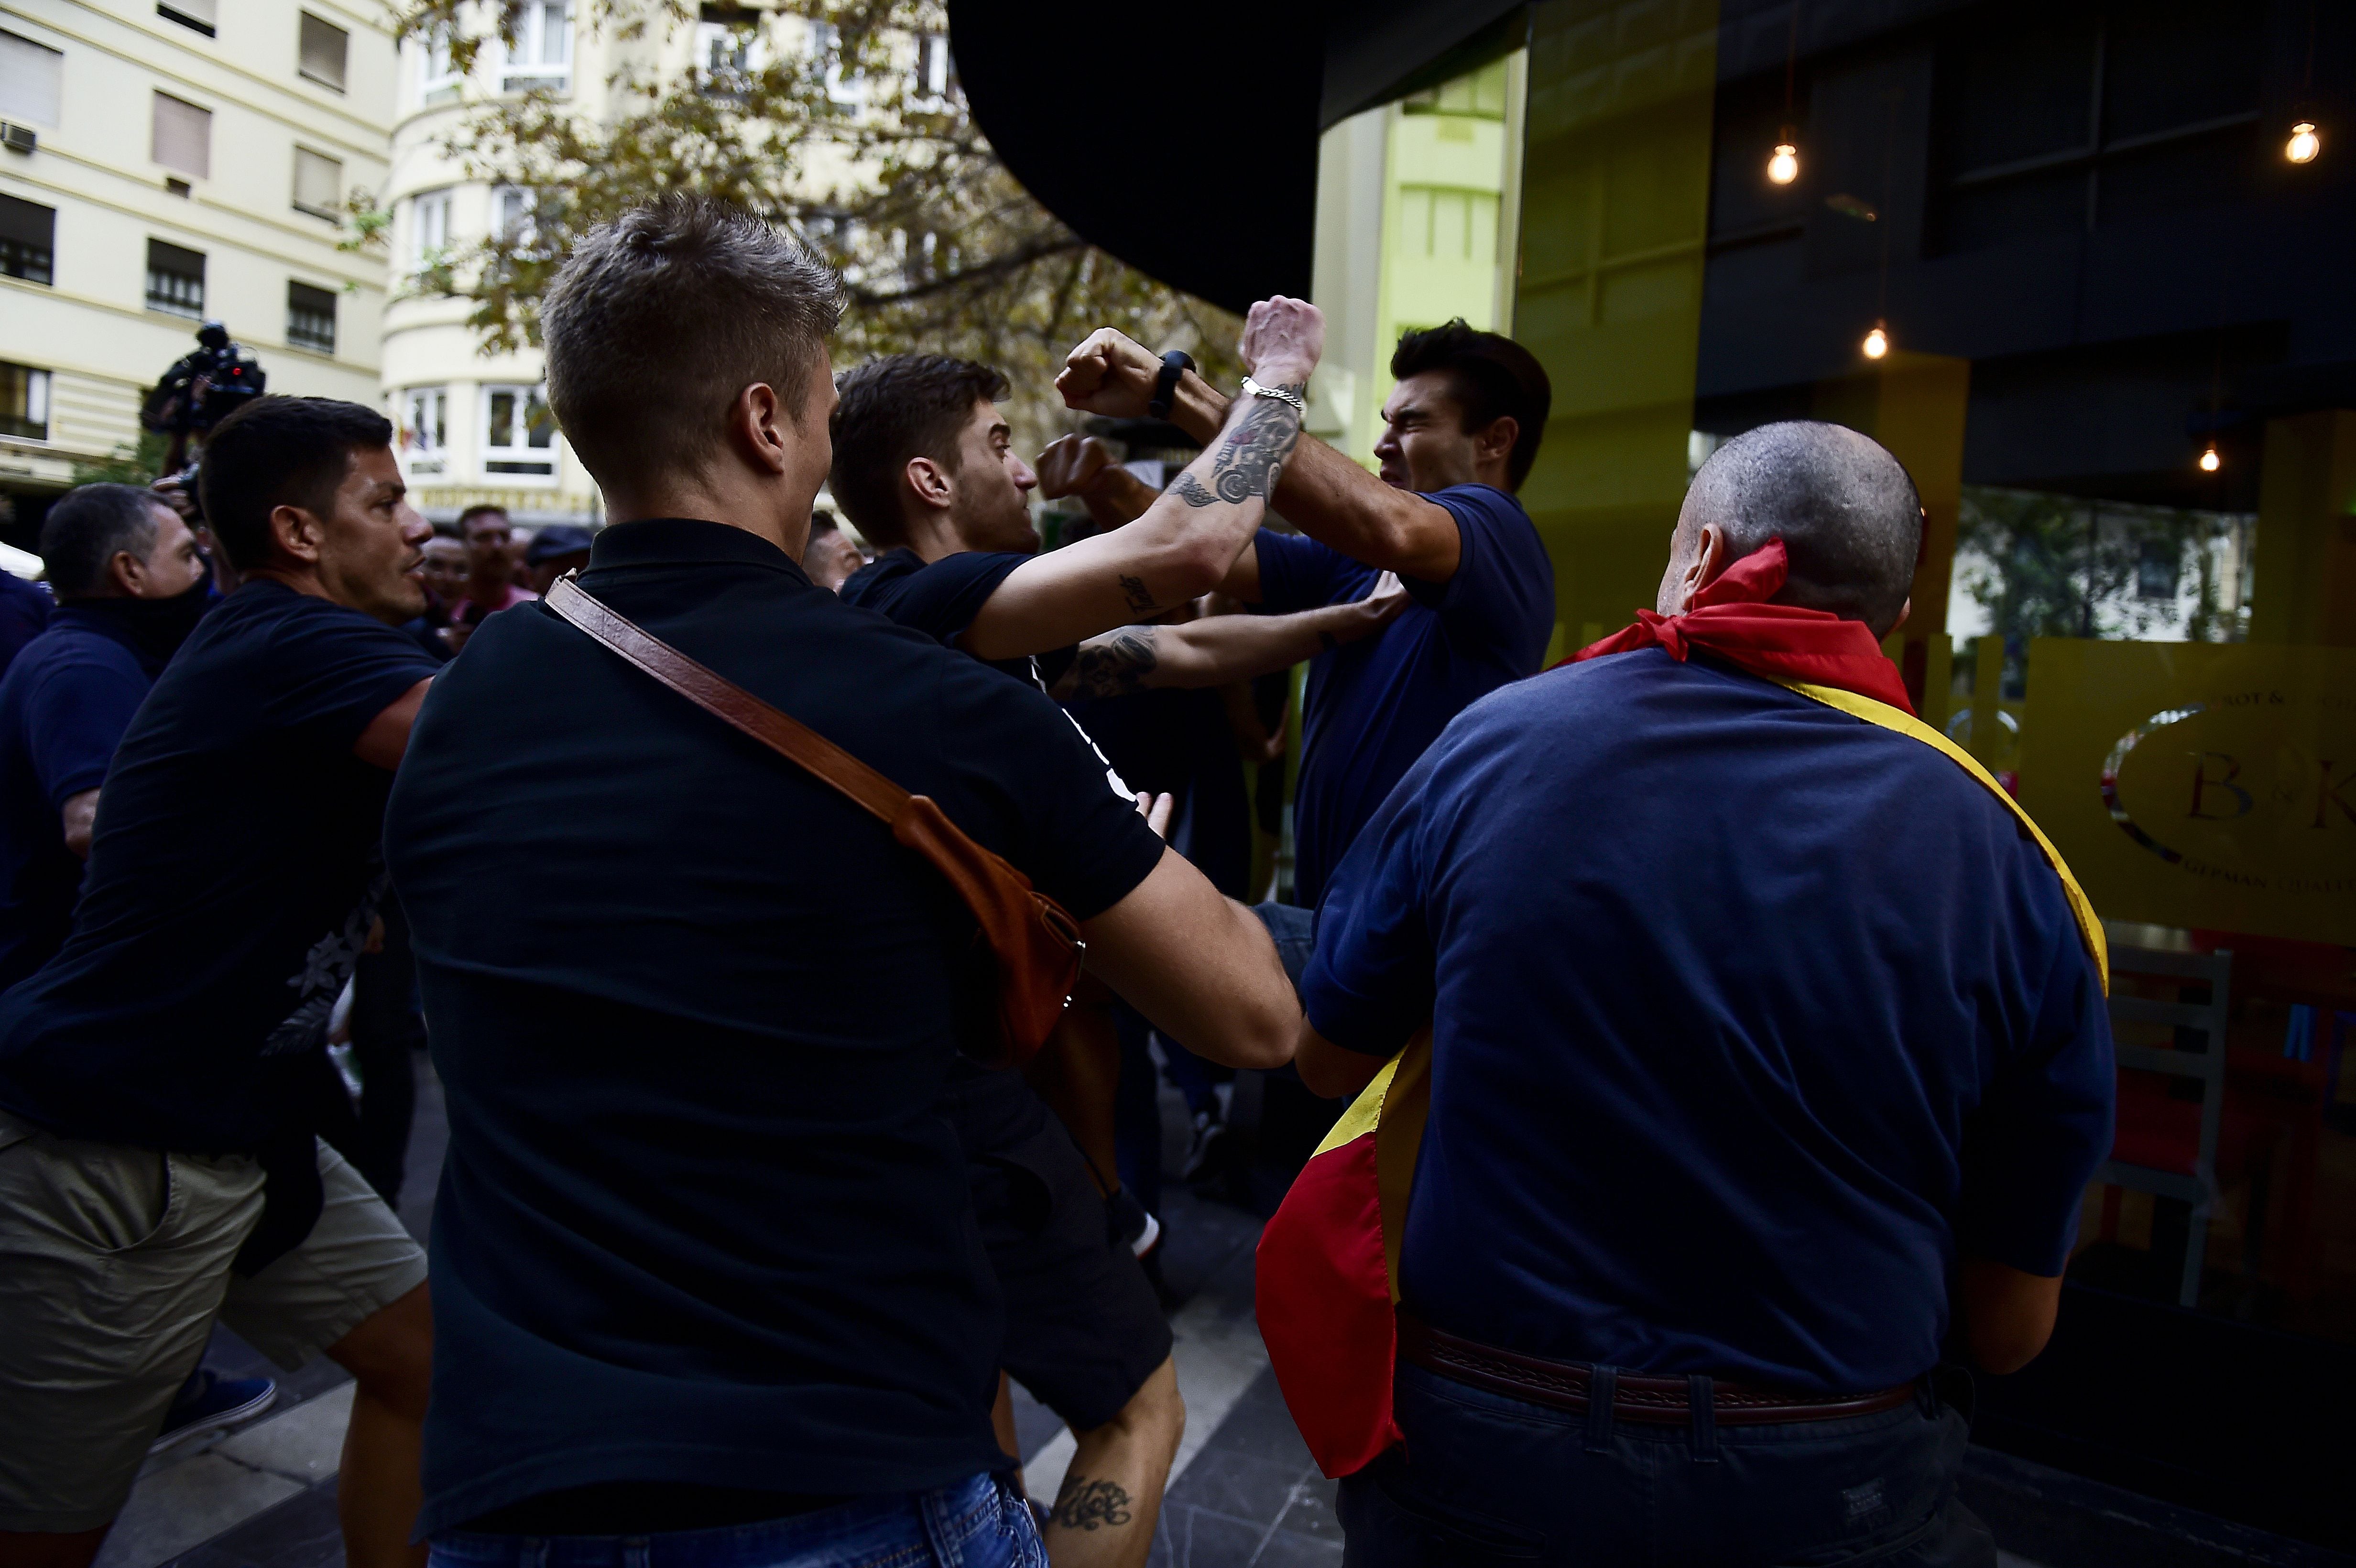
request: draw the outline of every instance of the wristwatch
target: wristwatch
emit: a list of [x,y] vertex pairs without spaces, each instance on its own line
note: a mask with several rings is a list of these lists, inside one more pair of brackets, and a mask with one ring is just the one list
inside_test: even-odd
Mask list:
[[1178,384],[1184,372],[1195,368],[1195,364],[1185,352],[1173,350],[1163,355],[1148,407],[1148,415],[1156,420],[1166,420],[1170,415]]
[[1247,375],[1241,382],[1241,390],[1248,395],[1274,400],[1287,403],[1304,415],[1306,411],[1305,401],[1301,395],[1281,387],[1269,387],[1260,384]]

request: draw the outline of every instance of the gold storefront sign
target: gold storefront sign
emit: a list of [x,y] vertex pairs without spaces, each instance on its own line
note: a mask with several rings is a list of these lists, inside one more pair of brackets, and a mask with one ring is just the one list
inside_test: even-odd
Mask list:
[[2356,650],[2245,645],[2153,644],[2040,639],[2031,645],[2021,776],[2021,801],[2062,851],[2104,917],[2356,945]]

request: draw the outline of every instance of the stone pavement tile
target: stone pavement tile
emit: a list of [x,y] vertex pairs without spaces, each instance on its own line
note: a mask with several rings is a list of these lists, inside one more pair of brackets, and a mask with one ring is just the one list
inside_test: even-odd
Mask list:
[[1335,1503],[1339,1482],[1327,1479],[1312,1471],[1295,1484],[1292,1501],[1277,1521],[1280,1532],[1338,1543],[1344,1539]]
[[1299,1473],[1313,1473],[1314,1464],[1284,1404],[1272,1371],[1264,1370],[1233,1404],[1209,1442],[1218,1449],[1289,1467]]
[[1169,1526],[1170,1568],[1250,1568],[1269,1531],[1267,1524],[1245,1520],[1181,1505],[1173,1509],[1165,1506],[1164,1518]]
[[282,1475],[308,1487],[334,1478],[338,1469],[345,1432],[348,1424],[355,1385],[348,1384],[242,1430],[218,1445],[216,1452],[255,1468]]
[[1167,1494],[1170,1505],[1196,1508],[1268,1526],[1275,1526],[1294,1502],[1304,1476],[1300,1468],[1226,1449],[1215,1435]]
[[344,1568],[344,1550],[337,1517],[335,1489],[330,1486],[306,1489],[177,1559],[167,1568]]
[[206,1452],[143,1477],[102,1547],[92,1568],[151,1568],[209,1540],[243,1520],[296,1495],[305,1488],[284,1477],[246,1467],[216,1453]]
[[1324,1540],[1280,1529],[1266,1538],[1252,1563],[1252,1568],[1337,1568],[1343,1559],[1343,1546],[1338,1535],[1331,1540]]

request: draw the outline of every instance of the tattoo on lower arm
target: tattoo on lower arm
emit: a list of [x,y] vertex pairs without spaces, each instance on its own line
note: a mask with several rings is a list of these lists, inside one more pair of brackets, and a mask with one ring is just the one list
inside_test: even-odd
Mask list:
[[1133,611],[1142,612],[1156,608],[1156,600],[1139,577],[1119,573],[1117,580],[1129,607]]
[[1070,677],[1078,694],[1100,698],[1136,692],[1158,665],[1158,637],[1153,627],[1128,628],[1080,645]]
[[1272,496],[1284,463],[1297,442],[1301,422],[1300,411],[1278,400],[1252,398],[1252,407],[1225,434],[1215,458],[1211,482],[1218,499],[1231,504]]
[[1211,506],[1218,500],[1191,472],[1184,472],[1170,491],[1190,507],[1197,508]]
[[1090,1481],[1077,1474],[1067,1476],[1059,1490],[1057,1501],[1050,1516],[1051,1522],[1070,1530],[1093,1531],[1100,1526],[1114,1527],[1129,1524],[1133,1517],[1130,1495],[1117,1483],[1108,1480]]

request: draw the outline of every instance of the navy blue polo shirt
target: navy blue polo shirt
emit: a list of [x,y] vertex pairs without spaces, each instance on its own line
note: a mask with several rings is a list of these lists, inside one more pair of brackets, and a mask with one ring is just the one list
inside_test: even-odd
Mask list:
[[20,651],[45,629],[55,608],[55,601],[46,585],[26,581],[5,571],[0,571],[0,672],[4,672]]
[[[451,1136],[432,1241],[436,1339],[421,1528],[440,1532],[523,1500],[588,1487],[688,1485],[831,1497],[926,1489],[1002,1465],[990,1423],[1002,1328],[998,1288],[973,1216],[964,1151],[941,1103],[982,987],[971,916],[937,871],[831,788],[698,709],[534,603],[488,618],[427,699],[387,815],[388,857],[411,927]],[[796,717],[943,810],[1083,920],[1107,910],[1148,877],[1163,848],[1044,694],[813,586],[791,557],[751,533],[709,521],[645,519],[600,532],[582,586],[653,634]]]
[[102,785],[117,746],[162,665],[141,649],[128,624],[100,602],[58,608],[48,629],[27,643],[0,680],[0,991],[25,978],[57,951],[68,935],[84,863],[65,847],[62,811],[69,798]]
[[390,773],[360,761],[351,750],[371,720],[436,668],[408,637],[361,612],[253,578],[207,613],[163,672],[119,744],[105,783],[73,931],[54,958],[0,999],[0,1106],[63,1136],[194,1152],[255,1150],[297,1126],[333,1006],[367,937],[382,874],[378,843]]
[[[1412,603],[1381,633],[1317,656],[1307,675],[1301,764],[1296,786],[1294,901],[1314,908],[1333,870],[1366,820],[1423,751],[1461,710],[1493,689],[1537,672],[1551,635],[1555,609],[1552,569],[1535,528],[1515,496],[1490,486],[1467,484],[1427,496],[1455,517],[1462,540],[1459,568],[1445,584],[1405,581]],[[1312,539],[1263,530],[1256,537],[1261,611],[1287,613],[1362,599],[1371,591],[1379,571]]]
[[2110,1144],[2114,1074],[2105,1003],[2056,875],[2003,805],[1934,749],[1731,669],[1646,649],[1559,669],[1484,699],[1459,718],[1385,803],[1332,880],[1302,991],[1311,1023],[1339,1046],[1387,1055],[1428,1017],[1434,1024],[1433,1088],[1399,1264],[1404,1303],[1439,1328],[1531,1355],[1822,1392],[1878,1390],[1919,1376],[1939,1360],[1959,1252],[2048,1276],[2062,1272],[2085,1183]]

